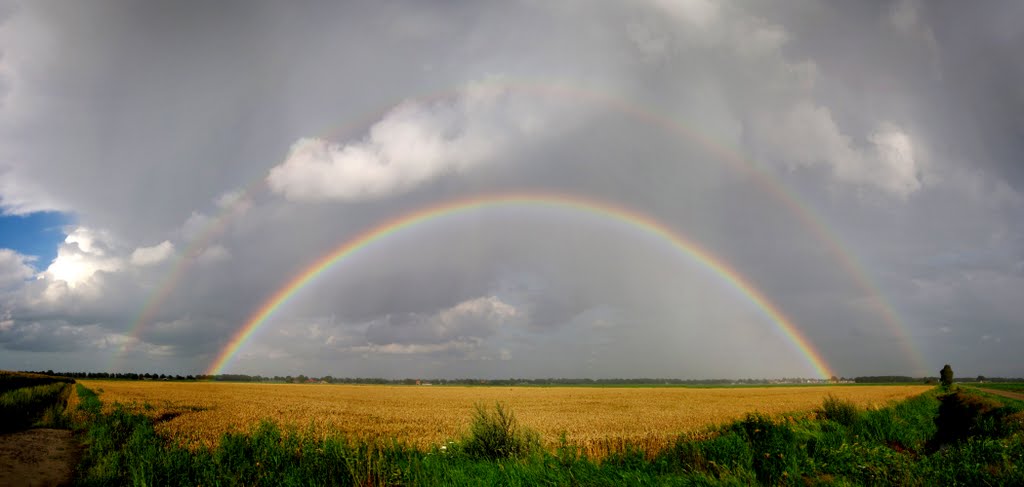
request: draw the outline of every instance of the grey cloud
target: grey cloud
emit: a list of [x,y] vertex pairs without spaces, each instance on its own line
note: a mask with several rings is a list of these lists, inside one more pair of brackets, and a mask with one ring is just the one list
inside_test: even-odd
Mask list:
[[[0,203],[8,213],[50,208],[74,212],[82,241],[64,243],[65,271],[32,280],[16,256],[0,254],[0,324],[5,368],[39,359],[60,362],[43,368],[105,367],[117,356],[121,367],[201,372],[233,333],[292,278],[332,250],[383,222],[439,202],[502,191],[537,190],[580,195],[635,209],[716,254],[794,320],[840,375],[932,372],[944,363],[963,363],[987,375],[1021,375],[1012,350],[1024,340],[1015,321],[1024,258],[1020,164],[1021,63],[1015,57],[1021,34],[1012,5],[911,2],[704,4],[705,9],[679,10],[657,3],[302,4],[285,7],[269,3],[26,3],[4,13],[0,36],[7,46],[0,64],[4,87],[0,124]],[[718,376],[811,375],[808,364],[757,306],[709,268],[627,223],[541,205],[469,211],[384,237],[322,273],[275,311],[237,357],[238,372],[406,376],[425,371],[448,376]],[[406,170],[388,173],[402,181],[368,197],[338,198],[348,183],[329,170],[299,187],[274,182],[297,140],[383,153],[374,132],[401,113],[416,115],[414,125],[451,143],[470,126],[491,150],[464,171],[451,156],[465,156],[464,144],[434,159],[425,177],[409,179]],[[514,325],[482,316],[446,321],[439,317],[465,303],[492,296],[516,310]],[[493,79],[506,100],[483,110],[459,110],[465,87]],[[902,342],[879,314],[876,291],[898,312],[910,342]],[[926,363],[916,364],[902,355],[906,344],[921,350]],[[808,223],[791,205],[804,206],[821,221]],[[858,267],[870,281],[866,287],[848,267]]]
[[30,265],[30,257],[21,255],[14,251],[9,249],[0,249],[0,290],[16,287],[23,283],[34,275],[34,271]]

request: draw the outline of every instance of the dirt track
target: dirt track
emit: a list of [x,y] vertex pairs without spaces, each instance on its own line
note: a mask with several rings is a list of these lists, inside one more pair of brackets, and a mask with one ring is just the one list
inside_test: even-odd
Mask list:
[[1024,394],[1006,391],[998,390],[983,388],[976,388],[979,390],[984,392],[1009,398],[1024,401]]
[[57,486],[72,485],[74,467],[78,461],[79,447],[70,430],[48,429],[41,428],[0,435],[0,486]]

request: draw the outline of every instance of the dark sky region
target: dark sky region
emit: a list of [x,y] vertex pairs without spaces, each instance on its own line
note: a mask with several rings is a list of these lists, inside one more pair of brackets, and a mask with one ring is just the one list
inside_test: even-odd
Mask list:
[[628,209],[711,253],[703,260],[628,220],[544,202],[496,204],[425,221],[382,237],[327,269],[272,312],[227,362],[224,372],[389,377],[809,377],[819,375],[809,357],[815,352],[836,375],[934,374],[947,362],[960,374],[1024,376],[1024,164],[1024,3],[1015,1],[745,2],[703,0],[435,2],[122,2],[4,2],[0,17],[0,369],[106,370],[199,373],[208,369],[244,324],[294,277],[336,247],[385,222],[449,201],[505,193],[543,192]]

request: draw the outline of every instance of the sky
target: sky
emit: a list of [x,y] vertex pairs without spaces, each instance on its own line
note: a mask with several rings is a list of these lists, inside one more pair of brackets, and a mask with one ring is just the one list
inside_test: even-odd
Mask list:
[[[436,2],[85,1],[4,2],[0,13],[0,369],[203,373],[212,369],[230,373],[351,377],[592,377],[754,378],[880,375],[935,375],[948,362],[959,375],[1024,376],[1024,227],[1024,60],[1024,2],[746,2],[705,0]],[[345,244],[358,247],[293,289],[288,285]],[[491,203],[424,217],[426,209],[490,198]],[[392,232],[381,225],[411,223]]]

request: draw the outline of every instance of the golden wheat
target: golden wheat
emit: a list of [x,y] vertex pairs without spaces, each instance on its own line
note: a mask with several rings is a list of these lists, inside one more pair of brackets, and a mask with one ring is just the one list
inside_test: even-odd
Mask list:
[[930,385],[786,387],[687,388],[496,387],[335,385],[81,381],[99,394],[108,409],[117,401],[156,418],[158,432],[191,447],[213,446],[225,431],[247,431],[264,419],[300,429],[305,434],[341,434],[359,439],[395,439],[424,447],[457,437],[466,430],[475,404],[503,403],[513,411],[521,424],[537,430],[548,446],[556,444],[561,433],[593,455],[618,450],[627,443],[650,450],[664,446],[681,433],[696,433],[710,426],[743,417],[747,413],[758,412],[774,416],[813,410],[830,394],[863,407],[876,407],[930,390]]

